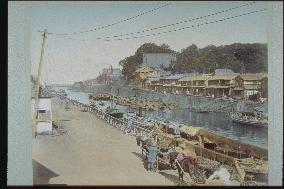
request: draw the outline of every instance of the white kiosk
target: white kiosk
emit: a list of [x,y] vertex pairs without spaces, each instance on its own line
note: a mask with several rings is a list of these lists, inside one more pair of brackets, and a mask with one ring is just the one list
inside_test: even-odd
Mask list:
[[[53,132],[52,121],[52,116],[51,101],[51,97],[42,97],[40,98],[39,99],[39,106],[38,119],[39,119],[36,126],[36,132],[37,134],[44,133],[51,133]],[[32,98],[31,104],[32,112],[32,119],[35,112],[35,98]]]

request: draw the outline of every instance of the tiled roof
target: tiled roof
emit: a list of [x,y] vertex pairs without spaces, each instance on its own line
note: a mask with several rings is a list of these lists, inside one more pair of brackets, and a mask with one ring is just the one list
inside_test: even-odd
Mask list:
[[154,70],[152,68],[148,67],[140,67],[142,68],[138,68],[135,72],[147,71],[146,70],[148,71],[149,70]]
[[238,74],[226,74],[224,75],[216,75],[212,76],[207,80],[231,80],[238,76]]
[[207,75],[197,75],[195,76],[188,76],[180,79],[179,81],[186,81],[201,80],[206,80],[210,77]]
[[215,69],[214,73],[216,74],[214,75],[220,75],[231,74],[235,73],[230,69]]

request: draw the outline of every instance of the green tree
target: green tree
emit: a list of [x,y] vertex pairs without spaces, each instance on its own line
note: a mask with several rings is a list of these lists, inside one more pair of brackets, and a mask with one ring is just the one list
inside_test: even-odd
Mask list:
[[146,43],[142,45],[141,45],[136,51],[134,55],[127,57],[122,60],[119,61],[119,65],[122,66],[122,74],[129,80],[131,80],[133,78],[133,74],[136,69],[143,63],[143,53],[173,53],[174,51],[170,49],[170,47],[166,44],[162,44],[161,46],[157,45],[154,43]]

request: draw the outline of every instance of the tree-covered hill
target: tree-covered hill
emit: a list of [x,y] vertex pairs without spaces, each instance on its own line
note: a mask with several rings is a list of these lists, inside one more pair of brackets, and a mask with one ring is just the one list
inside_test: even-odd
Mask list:
[[[171,71],[174,73],[182,73],[196,71],[206,73],[212,73],[215,69],[220,68],[228,68],[240,73],[244,72],[248,73],[267,72],[267,45],[259,43],[249,44],[234,43],[234,44],[222,46],[218,46],[210,45],[203,48],[199,48],[194,44],[191,45],[177,53],[177,61],[171,65]],[[153,43],[145,43],[137,49],[134,55],[127,57],[118,63],[123,67],[122,71],[123,75],[130,79],[131,79],[134,71],[142,64],[143,58],[143,53],[170,53],[174,52],[168,45],[164,44],[159,46]]]
[[133,72],[142,64],[143,60],[143,53],[173,53],[174,51],[170,49],[170,48],[168,45],[164,44],[160,45],[160,46],[153,43],[145,43],[137,49],[134,55],[127,57],[119,62],[119,65],[122,66],[122,74],[128,78],[129,79],[131,79],[133,75]]

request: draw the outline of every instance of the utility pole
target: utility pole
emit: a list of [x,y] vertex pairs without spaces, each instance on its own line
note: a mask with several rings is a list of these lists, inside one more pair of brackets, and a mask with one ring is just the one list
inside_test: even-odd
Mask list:
[[35,103],[34,104],[35,112],[33,116],[32,125],[32,131],[33,137],[36,137],[36,129],[38,118],[39,100],[40,93],[39,95],[40,82],[42,69],[42,67],[44,51],[45,42],[47,33],[47,29],[45,29],[42,35],[43,39],[42,40],[42,45],[41,49],[40,60],[38,69],[38,73],[36,85]]
[[241,74],[245,74],[246,70],[245,72],[245,66],[243,62],[241,62]]

